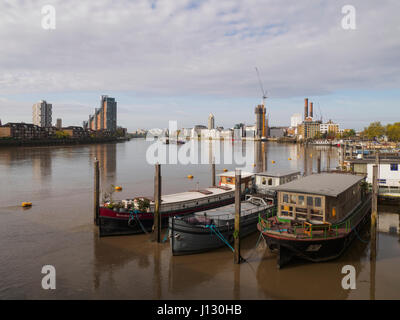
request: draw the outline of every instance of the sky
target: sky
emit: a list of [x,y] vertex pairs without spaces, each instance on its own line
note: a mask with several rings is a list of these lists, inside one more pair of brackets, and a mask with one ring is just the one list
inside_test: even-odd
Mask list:
[[[292,0],[247,0],[237,1],[215,0],[104,0],[90,1],[84,0],[54,1],[2,0],[0,5],[0,118],[3,124],[9,122],[32,122],[32,105],[42,99],[53,104],[53,123],[58,118],[63,118],[63,125],[81,125],[100,103],[100,96],[105,94],[116,98],[118,105],[118,124],[133,131],[139,128],[166,128],[169,120],[178,120],[178,127],[192,127],[197,124],[206,124],[209,113],[214,113],[217,126],[229,127],[241,122],[251,125],[255,122],[254,107],[261,102],[262,95],[255,68],[259,69],[264,88],[267,92],[266,106],[271,126],[289,126],[291,114],[303,112],[305,97],[313,102],[317,117],[338,122],[342,128],[362,129],[372,121],[380,121],[384,124],[400,121],[400,0],[348,0],[344,1]],[[51,4],[56,10],[56,29],[45,30],[42,26],[42,6]],[[356,30],[343,29],[343,5],[351,5],[355,8]]]

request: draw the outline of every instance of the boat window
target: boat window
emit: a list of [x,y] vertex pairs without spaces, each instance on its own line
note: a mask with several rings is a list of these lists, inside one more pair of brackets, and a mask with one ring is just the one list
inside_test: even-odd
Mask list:
[[290,203],[292,204],[296,204],[296,196],[294,195],[290,195]]
[[320,197],[316,197],[315,200],[315,207],[321,207],[321,198]]
[[288,194],[283,194],[283,202],[288,203],[289,202],[289,198]]
[[271,177],[268,181],[268,185],[271,186],[272,184],[272,179]]
[[265,185],[266,185],[266,179],[264,177],[262,180],[262,184]]
[[332,209],[332,217],[335,217],[336,215],[336,209],[334,206]]
[[298,204],[304,206],[305,204],[305,197],[303,196],[298,196]]
[[313,206],[313,197],[307,197],[307,205],[309,206]]

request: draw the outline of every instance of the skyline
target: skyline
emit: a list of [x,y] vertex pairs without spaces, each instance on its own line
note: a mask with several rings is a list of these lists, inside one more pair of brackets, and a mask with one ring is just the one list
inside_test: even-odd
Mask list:
[[[289,126],[291,114],[302,113],[305,96],[314,102],[315,112],[318,118],[321,110],[324,121],[331,119],[345,128],[362,129],[375,120],[385,124],[395,122],[399,111],[399,56],[400,40],[397,36],[400,26],[396,15],[400,8],[400,3],[393,1],[351,1],[356,10],[357,30],[344,30],[340,23],[343,16],[341,9],[346,2],[329,3],[310,1],[300,3],[283,5],[281,1],[261,1],[253,0],[242,3],[219,1],[142,1],[131,2],[120,0],[113,4],[103,1],[94,3],[82,2],[38,1],[34,4],[6,2],[0,4],[0,38],[10,46],[3,46],[0,52],[0,119],[4,122],[30,122],[32,105],[43,98],[53,105],[53,119],[62,118],[64,125],[80,125],[98,104],[99,98],[103,94],[115,97],[118,102],[118,124],[130,131],[140,128],[168,127],[168,120],[177,120],[180,127],[191,127],[197,124],[206,124],[209,113],[214,113],[216,126],[230,127],[239,122],[254,124],[254,107],[261,102],[261,93],[254,67],[258,67],[268,96],[266,107],[271,119],[270,126]],[[40,9],[43,4],[53,4],[57,13],[57,26],[55,30],[43,30],[40,25],[41,15]]]

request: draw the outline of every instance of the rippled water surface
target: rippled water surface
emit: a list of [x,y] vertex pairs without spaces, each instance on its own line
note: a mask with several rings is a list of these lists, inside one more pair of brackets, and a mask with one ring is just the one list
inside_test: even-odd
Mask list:
[[[376,261],[370,262],[367,229],[352,245],[340,259],[331,262],[316,264],[297,262],[281,270],[276,269],[276,256],[268,250],[263,242],[256,248],[258,233],[242,240],[242,255],[248,261],[238,266],[233,264],[232,252],[226,247],[209,253],[187,256],[172,257],[169,243],[159,244],[150,241],[150,235],[100,238],[93,224],[93,160],[96,156],[100,161],[102,191],[108,190],[112,184],[123,186],[123,191],[113,196],[120,199],[137,195],[153,195],[154,166],[146,162],[146,151],[150,143],[140,139],[134,139],[127,143],[58,147],[0,148],[0,278],[0,299],[233,299],[354,299],[387,298],[398,299],[400,295],[400,265],[399,208],[391,206],[381,206],[379,210],[380,228]],[[316,170],[316,159],[321,151],[322,168],[337,166],[337,149],[324,147],[310,147],[306,150],[301,146],[290,144],[235,142],[232,146],[234,156],[247,153],[255,157],[242,168],[248,171],[277,168],[305,170],[309,173]],[[210,164],[182,165],[162,165],[162,193],[171,193],[209,186],[211,182]],[[341,288],[341,268],[347,264],[355,265],[357,273],[357,289],[349,291]],[[42,265],[55,265],[57,277],[56,290],[42,290]],[[218,164],[217,173],[225,169],[235,169],[235,164]],[[27,210],[20,207],[21,201],[33,201],[33,207]],[[200,152],[209,149],[208,143],[201,143]],[[370,273],[371,265],[375,267],[375,274]],[[186,177],[190,174],[195,177],[191,180]]]

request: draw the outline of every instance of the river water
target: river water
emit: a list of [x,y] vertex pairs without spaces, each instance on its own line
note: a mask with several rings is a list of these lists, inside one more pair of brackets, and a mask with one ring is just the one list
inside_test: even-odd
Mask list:
[[[97,229],[93,224],[93,161],[95,157],[100,160],[101,187],[104,192],[113,184],[122,186],[123,190],[113,196],[121,199],[138,195],[153,195],[154,166],[147,161],[146,153],[151,143],[139,138],[124,143],[53,147],[0,148],[0,299],[372,299],[400,299],[400,264],[399,207],[379,207],[379,228],[376,261],[370,262],[367,229],[360,235],[342,257],[334,261],[316,264],[297,262],[278,271],[275,255],[268,250],[263,242],[256,248],[258,233],[242,240],[242,256],[247,259],[246,263],[235,265],[231,251],[227,247],[203,254],[173,257],[168,243],[159,244],[152,242],[148,234],[119,237],[99,238]],[[316,159],[321,152],[322,169],[337,167],[338,157],[336,148],[320,147],[304,147],[294,144],[235,142],[228,151],[222,150],[221,155],[231,153],[234,160],[245,153],[252,156],[243,164],[217,164],[217,173],[239,167],[247,171],[257,171],[276,168],[316,171]],[[211,184],[210,164],[162,164],[162,190],[164,194],[205,187]],[[43,290],[41,284],[43,275],[41,271],[44,265],[53,265],[56,269],[56,290]],[[340,285],[344,276],[341,272],[343,265],[353,265],[356,270],[356,290],[346,290]],[[24,201],[33,201],[33,206],[27,210],[19,206]],[[199,151],[210,150],[209,142],[201,142]],[[195,177],[191,180],[186,177],[190,174]]]

